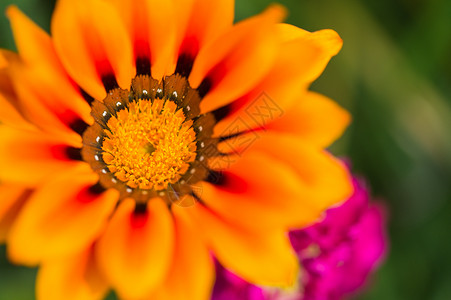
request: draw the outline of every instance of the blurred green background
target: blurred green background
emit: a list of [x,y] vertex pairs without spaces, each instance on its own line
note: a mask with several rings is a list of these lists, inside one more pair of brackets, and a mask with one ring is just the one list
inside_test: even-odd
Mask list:
[[[321,78],[311,88],[335,99],[352,112],[354,121],[347,133],[333,148],[334,153],[352,158],[355,172],[367,177],[375,197],[386,204],[389,210],[390,253],[384,265],[373,277],[366,291],[356,298],[363,300],[392,300],[414,299],[446,300],[451,298],[451,63],[451,0],[390,0],[368,1],[346,0],[278,0],[290,10],[289,22],[310,31],[326,28],[335,29],[344,40],[344,49],[332,61]],[[33,300],[35,271],[10,265],[5,261],[5,249],[0,247],[0,300]],[[0,0],[0,10],[13,3],[17,5],[43,27],[48,29],[54,1],[34,0]],[[237,0],[237,20],[259,13],[273,0]],[[7,19],[2,16],[0,20],[0,47],[14,49]]]

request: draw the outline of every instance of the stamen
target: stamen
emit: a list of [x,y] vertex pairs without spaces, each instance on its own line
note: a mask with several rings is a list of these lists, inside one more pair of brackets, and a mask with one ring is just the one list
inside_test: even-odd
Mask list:
[[174,102],[159,100],[150,101],[141,99],[136,102],[130,103],[127,109],[119,111],[116,116],[112,116],[107,125],[109,129],[104,131],[105,137],[102,148],[104,152],[103,159],[106,163],[110,172],[114,173],[116,177],[127,184],[130,188],[151,189],[159,190],[164,189],[171,183],[176,183],[189,167],[189,163],[195,160],[196,144],[196,135],[192,128],[192,121],[187,121],[182,111],[178,110]]
[[[93,170],[99,174],[99,182],[105,189],[114,188],[120,191],[121,199],[132,197],[138,203],[145,203],[157,195],[162,198],[170,205],[175,198],[180,198],[191,193],[193,185],[207,178],[209,170],[205,161],[220,154],[217,148],[217,139],[211,139],[216,121],[211,113],[201,114],[200,106],[202,91],[191,88],[187,79],[178,73],[158,81],[147,75],[138,75],[133,79],[129,90],[117,88],[108,91],[107,96],[103,101],[94,100],[91,106],[91,113],[95,121],[83,134],[82,159],[90,164]],[[206,80],[202,88],[208,87]]]

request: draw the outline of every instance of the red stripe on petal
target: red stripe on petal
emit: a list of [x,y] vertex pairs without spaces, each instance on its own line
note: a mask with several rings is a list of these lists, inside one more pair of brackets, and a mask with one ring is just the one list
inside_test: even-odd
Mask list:
[[203,98],[220,83],[222,79],[226,76],[228,72],[228,68],[225,61],[223,61],[214,67],[207,75],[203,80],[197,89],[199,94],[201,98]]
[[59,160],[66,161],[77,160],[82,161],[81,150],[80,148],[76,148],[65,145],[55,145],[50,147],[50,152],[52,157]]
[[149,44],[147,40],[145,39],[136,39],[134,43],[134,49],[135,59],[143,57],[147,58],[150,60],[151,55],[150,50]]
[[183,54],[188,55],[194,58],[196,57],[200,49],[200,43],[198,37],[194,36],[190,36],[185,38],[180,48],[179,55]]
[[107,92],[108,92],[115,89],[119,87],[113,68],[109,60],[105,59],[103,59],[95,62],[95,67]]
[[151,55],[150,46],[147,40],[143,38],[142,39],[140,38],[141,39],[136,39],[134,43],[134,54],[136,67],[136,71],[137,75],[150,75],[151,73]]
[[246,181],[246,180],[230,172],[224,171],[219,173],[216,179],[211,182],[221,189],[231,193],[241,194],[244,193],[249,190],[249,185]]
[[136,214],[138,213],[131,214],[130,219],[130,223],[132,228],[135,229],[144,228],[147,223],[149,216],[147,212],[143,213]]
[[106,191],[99,183],[98,184],[88,187],[83,188],[76,196],[75,199],[79,202],[84,204],[92,202],[98,199],[100,195]]

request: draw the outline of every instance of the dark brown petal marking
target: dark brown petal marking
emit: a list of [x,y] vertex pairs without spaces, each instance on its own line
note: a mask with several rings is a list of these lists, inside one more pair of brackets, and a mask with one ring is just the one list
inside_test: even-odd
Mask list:
[[105,192],[107,190],[99,183],[101,182],[96,183],[96,184],[89,187],[88,191],[93,195],[99,195]]
[[115,89],[119,88],[116,78],[114,74],[104,74],[106,75],[102,75],[101,80],[104,86],[106,91],[109,92]]
[[213,86],[213,82],[211,78],[208,77],[204,79],[199,86],[198,89],[197,88],[200,97],[203,98],[206,96]]
[[217,186],[222,189],[226,190],[231,193],[237,193],[237,194],[245,192],[247,190],[248,186],[247,182],[243,179],[236,175],[226,171],[220,172],[215,171],[211,171],[209,175],[206,179],[206,181]]
[[90,105],[93,103],[94,99],[91,95],[89,95],[86,91],[79,87],[80,93],[87,103]]
[[186,53],[180,55],[178,59],[175,73],[178,74],[183,77],[188,78],[192,70],[194,62],[194,58],[190,55]]
[[232,114],[234,111],[232,107],[232,104],[228,104],[228,105],[223,106],[211,112],[215,118],[216,122],[219,122],[224,119],[228,116]]
[[80,135],[82,135],[89,126],[88,124],[81,119],[76,119],[69,124],[69,128]]
[[141,56],[136,58],[136,69],[137,75],[145,75],[150,76],[151,74],[151,64],[149,58],[144,56]]
[[142,202],[138,202],[138,204],[137,202],[134,210],[134,214],[139,215],[146,214],[147,212],[147,204]]
[[76,148],[65,145],[55,145],[50,148],[50,151],[55,159],[62,160],[82,160],[81,154],[81,150],[80,148]]
[[74,160],[82,161],[83,160],[81,154],[81,150],[80,148],[68,147],[67,147],[65,151],[66,154],[69,159]]

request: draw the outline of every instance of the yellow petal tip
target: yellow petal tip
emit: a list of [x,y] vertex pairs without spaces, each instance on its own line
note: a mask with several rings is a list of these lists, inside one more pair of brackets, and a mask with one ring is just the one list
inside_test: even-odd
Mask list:
[[279,23],[283,21],[288,15],[288,11],[283,5],[277,4],[272,4],[265,10],[263,14],[268,18],[272,20],[276,23]]
[[5,16],[6,15],[8,19],[10,19],[14,17],[14,15],[21,13],[20,9],[15,5],[10,5],[6,8],[5,12]]
[[333,30],[329,29],[325,29],[323,30],[317,31],[313,33],[314,38],[318,41],[320,46],[326,50],[331,56],[334,56],[338,54],[341,49],[343,45],[343,41],[337,32]]

